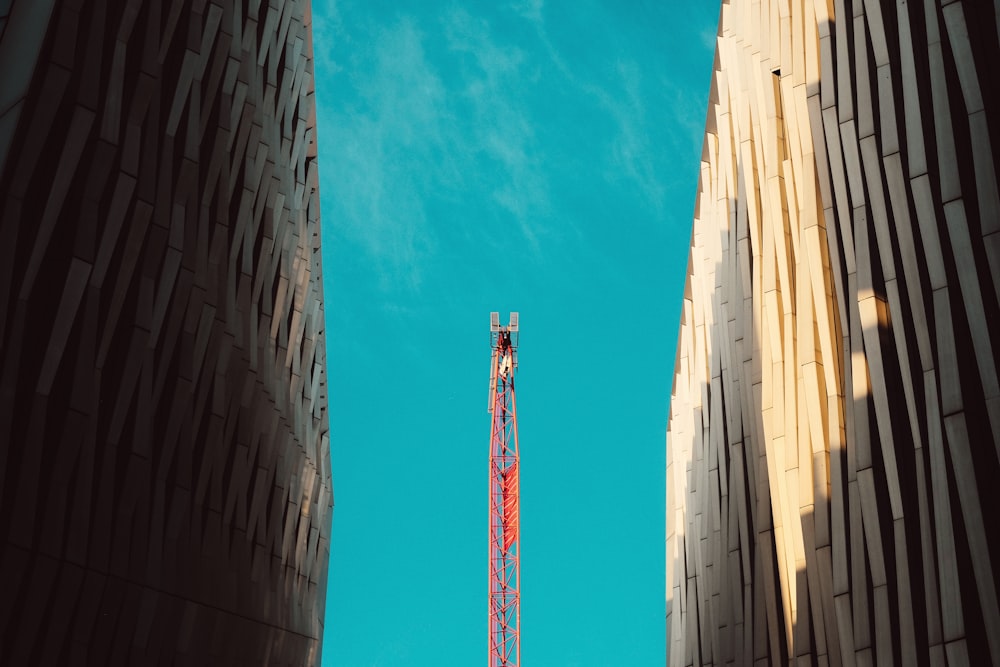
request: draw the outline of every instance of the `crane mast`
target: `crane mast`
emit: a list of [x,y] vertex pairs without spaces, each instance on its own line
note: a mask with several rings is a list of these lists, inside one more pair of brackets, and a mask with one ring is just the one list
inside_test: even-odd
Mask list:
[[500,326],[498,312],[491,312],[491,370],[489,400],[489,411],[491,415],[491,436],[489,478],[489,667],[518,667],[520,663],[520,605],[519,464],[514,376],[517,365],[518,312],[511,312],[508,326]]

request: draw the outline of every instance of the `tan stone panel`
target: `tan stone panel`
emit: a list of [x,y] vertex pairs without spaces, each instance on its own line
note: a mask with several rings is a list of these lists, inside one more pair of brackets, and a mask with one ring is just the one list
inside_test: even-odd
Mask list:
[[[688,510],[719,512],[719,534],[696,566],[723,578],[735,548],[747,549],[750,526],[756,535],[753,572],[743,599],[745,638],[758,662],[783,653],[849,663],[906,662],[926,652],[931,662],[944,656],[936,628],[948,618],[943,639],[964,651],[964,627],[947,614],[963,604],[960,587],[943,583],[964,566],[950,523],[950,485],[942,433],[945,421],[975,400],[976,412],[1000,423],[1000,399],[990,392],[997,374],[991,344],[982,337],[988,291],[982,281],[968,282],[983,254],[969,252],[972,225],[959,214],[958,163],[976,175],[977,205],[992,212],[995,185],[984,113],[968,118],[973,147],[954,142],[945,81],[955,47],[957,64],[985,49],[951,41],[980,39],[949,24],[947,40],[940,39],[935,3],[925,3],[925,23],[911,30],[909,10],[890,11],[877,3],[814,2],[807,8],[775,1],[734,3],[720,13],[715,105],[710,116],[695,241],[705,252],[688,270],[698,321],[683,320],[680,341],[694,366],[679,364],[675,386],[691,383],[692,404],[670,412],[672,425],[692,424],[683,457],[728,475],[728,485],[699,483],[687,491]],[[999,244],[986,232],[984,271],[997,283]],[[728,641],[708,636],[699,655],[720,657]],[[721,595],[710,611],[723,638],[736,627],[722,621]],[[924,151],[923,118],[932,115],[934,151]],[[745,434],[720,444],[715,421]],[[750,504],[739,491],[744,459]],[[899,153],[902,127],[906,129],[907,164]],[[920,557],[906,552],[907,544],[920,540]],[[721,447],[729,447],[730,468],[722,467]],[[952,326],[954,313],[962,314],[969,327]],[[926,623],[929,637],[915,637],[915,626]],[[888,597],[890,571],[898,598]],[[724,394],[724,412],[711,404]],[[893,543],[881,543],[890,524]],[[701,388],[714,377],[711,396]],[[825,649],[808,641],[822,635]],[[672,623],[691,622],[672,612]],[[961,390],[979,384],[974,397]],[[682,413],[696,410],[693,422]]]

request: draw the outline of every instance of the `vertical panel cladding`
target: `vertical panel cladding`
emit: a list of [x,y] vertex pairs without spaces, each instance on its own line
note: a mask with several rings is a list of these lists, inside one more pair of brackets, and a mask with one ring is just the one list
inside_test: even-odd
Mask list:
[[0,176],[0,426],[0,560],[8,574],[0,602],[0,664],[318,664],[322,637],[332,504],[327,413],[309,0],[96,0],[56,0],[50,17],[26,11],[32,3],[14,2],[0,38],[0,46],[41,19],[40,54],[23,96]]
[[[1000,664],[1000,536],[993,510],[1000,502],[1000,362],[1000,335],[992,323],[1000,316],[1000,208],[997,137],[1000,97],[989,76],[1000,53],[996,6],[971,1],[886,3],[873,0],[729,0],[722,7],[667,437],[667,628],[669,664],[784,662],[802,659],[820,664],[962,664]],[[701,603],[719,594],[733,609],[724,610]],[[722,515],[730,520],[722,529],[702,517]]]

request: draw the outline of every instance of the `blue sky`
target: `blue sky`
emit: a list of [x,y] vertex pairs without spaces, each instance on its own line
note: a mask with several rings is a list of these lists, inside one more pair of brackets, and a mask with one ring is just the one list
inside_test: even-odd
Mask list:
[[717,3],[551,1],[481,2],[313,0],[332,455],[335,497],[323,664],[338,667],[481,665],[487,650],[487,512],[489,311],[520,311],[521,327],[517,396],[521,453],[522,663],[531,666],[661,665],[664,660],[664,446],[668,404],[718,12]]

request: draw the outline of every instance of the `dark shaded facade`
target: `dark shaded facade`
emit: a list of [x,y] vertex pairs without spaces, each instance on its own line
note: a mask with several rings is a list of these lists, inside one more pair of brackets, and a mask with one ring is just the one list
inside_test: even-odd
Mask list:
[[0,28],[0,574],[0,665],[153,664],[309,665],[318,663],[323,626],[332,500],[328,434],[310,12],[308,0],[13,0]]

